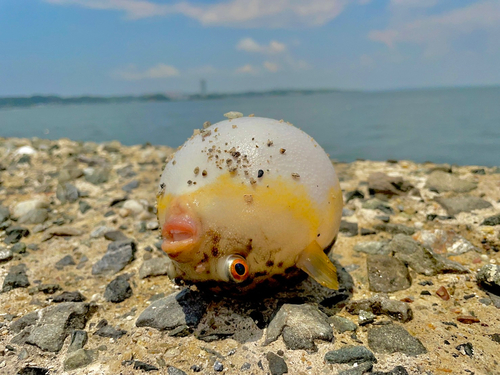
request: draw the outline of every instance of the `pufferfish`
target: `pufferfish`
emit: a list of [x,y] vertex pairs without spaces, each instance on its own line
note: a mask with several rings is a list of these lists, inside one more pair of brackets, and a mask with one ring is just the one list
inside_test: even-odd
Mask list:
[[163,240],[162,249],[171,259],[167,274],[174,281],[207,286],[210,290],[243,293],[261,286],[278,285],[300,269],[322,285],[332,289],[338,289],[337,271],[323,250],[329,250],[338,232],[342,213],[342,195],[338,179],[329,157],[314,139],[298,128],[288,123],[267,118],[241,117],[216,123],[194,134],[169,160],[162,174],[157,199],[157,212]]

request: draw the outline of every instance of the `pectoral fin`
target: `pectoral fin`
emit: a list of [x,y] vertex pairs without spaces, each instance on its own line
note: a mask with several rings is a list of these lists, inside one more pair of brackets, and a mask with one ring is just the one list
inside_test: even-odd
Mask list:
[[307,246],[299,256],[296,266],[301,269],[314,279],[320,284],[331,289],[338,289],[339,285],[337,277],[337,270],[323,250],[315,240],[308,246]]

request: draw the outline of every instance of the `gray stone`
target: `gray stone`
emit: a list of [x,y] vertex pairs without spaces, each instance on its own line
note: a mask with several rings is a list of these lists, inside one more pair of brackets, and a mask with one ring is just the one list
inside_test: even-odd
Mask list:
[[448,215],[454,216],[455,215],[462,212],[470,212],[474,210],[479,210],[489,208],[493,206],[488,202],[481,198],[467,195],[454,197],[446,198],[441,197],[434,199],[447,211]]
[[15,219],[19,219],[23,216],[27,214],[31,211],[35,209],[45,209],[49,207],[49,203],[47,201],[38,199],[32,199],[34,200],[30,200],[18,203],[14,206],[11,216]]
[[334,338],[332,329],[328,321],[328,317],[314,306],[306,304],[302,305],[298,305],[284,304],[270,323],[267,329],[264,345],[267,345],[276,340],[281,334],[286,345],[290,349],[303,349],[315,351],[318,350],[313,340],[318,339],[331,342]]
[[402,195],[409,191],[412,187],[412,185],[405,181],[404,181],[402,177],[397,177],[389,176],[381,172],[377,172],[372,174],[368,178],[368,187],[370,195],[380,194],[388,196],[398,195]]
[[486,218],[482,223],[481,225],[490,226],[495,226],[500,225],[500,214],[498,214]]
[[61,225],[63,226],[58,226],[52,227],[46,230],[41,239],[41,241],[46,241],[54,236],[70,237],[71,236],[79,236],[83,234],[84,233],[82,230],[65,225]]
[[358,224],[356,223],[349,222],[342,220],[340,224],[339,233],[341,233],[349,237],[358,235]]
[[358,323],[361,327],[362,326],[373,323],[375,321],[376,315],[374,314],[370,311],[360,310],[359,313],[358,319]]
[[10,260],[13,258],[13,253],[11,250],[7,249],[0,249],[0,263],[9,261]]
[[368,345],[374,352],[391,354],[396,352],[400,352],[410,356],[415,356],[421,354],[427,353],[427,350],[419,340],[408,333],[401,325],[391,324],[372,328],[368,332]]
[[[132,367],[136,370],[141,370],[146,372],[153,371],[158,371],[158,369],[157,367],[147,363],[140,361],[134,361],[134,367]],[[167,369],[167,373],[170,375],[172,374],[176,375],[180,375],[180,373],[176,372],[170,372],[170,370],[169,370],[171,366],[170,365]]]
[[90,233],[90,237],[93,238],[97,238],[102,237],[105,233],[116,230],[114,228],[105,226],[98,226]]
[[346,310],[351,314],[358,314],[362,310],[371,312],[377,315],[386,315],[394,319],[404,323],[413,319],[413,311],[408,303],[407,303],[377,296],[367,299],[351,301],[346,305]]
[[31,330],[26,342],[36,346],[44,351],[57,352],[62,348],[65,338],[75,329],[83,329],[93,310],[89,304],[85,303],[78,303],[69,302],[44,308],[40,312],[41,316],[36,325]]
[[81,169],[77,168],[75,162],[71,165],[65,166],[59,173],[58,179],[60,183],[64,183],[69,181],[74,180],[82,176],[83,176],[83,172]]
[[354,332],[358,328],[356,324],[350,320],[346,318],[338,316],[333,316],[329,318],[330,323],[331,322],[338,333],[342,333],[348,331]]
[[347,346],[340,349],[327,352],[324,357],[325,361],[329,363],[344,364],[352,364],[357,363],[368,362],[377,363],[377,360],[372,352],[363,346]]
[[169,266],[172,262],[166,257],[160,257],[158,258],[152,258],[144,261],[139,270],[139,276],[141,279],[152,276],[166,275]]
[[[339,372],[338,375],[362,375],[372,370],[373,368],[373,362],[362,362],[355,367],[345,370]],[[372,374],[375,375],[375,373]]]
[[363,207],[361,208],[374,210],[383,205],[390,208],[385,202],[377,198],[373,198],[363,202],[362,206]]
[[198,325],[206,310],[208,304],[200,293],[186,289],[158,300],[154,302],[144,310],[138,318],[136,322],[136,327],[151,327],[160,330],[171,330],[182,325],[187,325],[191,327]]
[[101,167],[103,168],[97,168],[87,175],[85,175],[86,180],[91,183],[95,185],[103,184],[104,183],[108,182],[110,175],[110,170],[107,168]]
[[358,243],[354,246],[354,251],[358,252],[362,252],[367,254],[371,254],[390,255],[390,252],[386,245],[390,242],[388,241],[370,241],[366,242],[362,242]]
[[25,244],[22,242],[18,242],[11,247],[11,251],[16,254],[22,254],[26,253],[26,244]]
[[224,366],[223,365],[220,361],[216,360],[213,367],[214,369],[214,371],[218,372],[222,372],[224,370]]
[[438,230],[431,231],[423,230],[417,233],[413,238],[432,250],[435,253],[447,255],[459,255],[471,251],[479,251],[479,249],[477,248],[464,238],[452,230],[448,230],[436,229]]
[[2,205],[0,205],[0,223],[2,223],[9,219],[10,215],[10,212],[8,208]]
[[71,334],[71,338],[69,347],[68,348],[68,353],[81,349],[84,347],[88,340],[88,335],[86,331],[82,330],[73,330]]
[[92,275],[109,274],[115,274],[123,269],[127,265],[132,262],[135,258],[136,245],[134,241],[130,240],[126,240],[124,241],[118,241],[110,243],[107,251],[103,258],[93,265],[92,270]]
[[87,366],[92,363],[95,359],[97,353],[92,350],[79,349],[71,353],[70,352],[64,362],[64,370],[69,371],[73,370]]
[[477,282],[490,291],[495,294],[500,295],[500,266],[492,264],[487,264],[478,271],[476,276]]
[[427,179],[425,187],[432,190],[439,192],[439,193],[444,192],[451,191],[459,193],[466,193],[471,191],[477,188],[477,183],[475,182],[462,179],[452,174],[441,171],[435,171],[430,174]]
[[39,224],[43,223],[47,220],[48,216],[48,211],[44,208],[36,208],[31,210],[24,215],[19,218],[18,223],[23,224]]
[[469,273],[468,269],[456,262],[452,261],[441,255],[436,254],[423,245],[409,237],[401,234],[394,236],[394,237],[388,246],[396,258],[402,261],[418,273],[430,276],[442,273]]
[[76,265],[76,263],[71,255],[67,255],[61,259],[55,264],[55,268],[59,270],[62,270],[64,267],[72,265]]
[[188,375],[185,372],[177,368],[172,366],[168,366],[167,369],[167,374],[170,375]]
[[39,314],[35,311],[27,314],[11,323],[9,327],[10,331],[17,334],[18,333],[25,329],[26,327],[35,325],[39,318]]
[[120,275],[113,280],[107,285],[104,293],[104,297],[106,301],[115,303],[119,303],[132,296],[133,291],[128,281],[130,275]]
[[122,187],[122,190],[129,192],[139,187],[140,183],[138,180],[133,180]]
[[128,237],[118,230],[114,230],[104,233],[104,238],[111,241],[121,241],[128,240]]
[[83,201],[79,201],[79,211],[83,214],[84,214],[89,210],[92,208],[88,202],[81,200]]
[[381,224],[378,224],[373,226],[374,230],[386,232],[394,235],[399,234],[411,235],[415,233],[416,229],[400,224],[396,224],[385,223]]
[[288,373],[288,368],[286,363],[283,358],[279,356],[272,352],[268,352],[266,355],[266,359],[268,360],[269,367],[269,371],[270,371],[272,375],[281,375],[287,373]]
[[367,266],[369,286],[370,290],[376,292],[383,292],[388,293],[406,289],[411,286],[411,279],[407,268],[404,263],[397,259],[386,255],[369,255],[367,258]]
[[77,188],[73,185],[67,182],[63,184],[58,184],[56,191],[56,196],[62,204],[68,203],[72,203],[78,200],[79,196],[79,192]]
[[127,333],[127,331],[115,328],[110,325],[109,326],[105,320],[105,324],[98,329],[94,334],[99,336],[102,337],[112,338],[116,340],[117,339],[121,338],[123,336]]
[[2,289],[2,293],[8,292],[16,288],[27,288],[30,284],[26,273],[27,267],[23,264],[19,264],[10,268],[9,272],[5,278]]
[[82,302],[86,300],[86,298],[78,291],[68,292],[66,291],[53,298],[53,302],[55,303],[72,302]]

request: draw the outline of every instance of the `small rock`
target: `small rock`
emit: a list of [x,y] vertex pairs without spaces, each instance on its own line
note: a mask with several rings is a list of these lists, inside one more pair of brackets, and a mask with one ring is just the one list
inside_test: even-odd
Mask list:
[[491,339],[495,342],[499,343],[500,345],[500,334],[496,333],[492,335],[491,334]]
[[411,238],[411,237],[399,234],[392,239],[388,246],[391,251],[395,254],[394,256],[406,264],[418,273],[430,276],[442,273],[469,273],[468,269],[456,262],[449,260],[441,255],[434,253],[426,247]]
[[78,291],[68,292],[66,291],[53,298],[53,302],[55,303],[70,302],[82,302],[86,300],[86,298]]
[[174,330],[169,331],[168,335],[172,337],[185,337],[191,334],[192,333],[192,329],[188,326],[187,325],[183,325],[178,327],[173,329]]
[[462,179],[450,173],[446,173],[441,171],[436,171],[431,173],[427,179],[425,187],[439,193],[444,192],[451,191],[459,193],[466,193],[471,191],[477,188],[477,183],[470,181]]
[[443,198],[441,197],[434,199],[447,211],[448,215],[453,216],[462,212],[471,212],[471,211],[484,209],[492,207],[491,203],[477,197],[466,195],[448,198]]
[[436,292],[436,293],[439,297],[445,301],[449,300],[450,298],[450,296],[447,290],[444,286],[441,286]]
[[409,288],[411,285],[411,279],[407,267],[401,261],[396,258],[385,255],[369,255],[367,258],[367,265],[369,286],[371,291],[388,293]]
[[9,219],[10,215],[10,212],[8,208],[2,205],[0,205],[0,223],[2,223]]
[[114,231],[114,228],[109,227],[105,226],[98,226],[100,227],[96,227],[90,234],[90,237],[93,238],[97,238],[102,237],[105,233],[109,232]]
[[[373,368],[373,363],[371,362],[363,362],[359,364],[356,363],[357,366],[353,366],[352,368],[345,370],[339,372],[338,375],[362,375],[372,370]],[[375,373],[372,374],[375,375]]]
[[59,270],[62,270],[64,267],[72,265],[76,265],[76,263],[71,255],[67,255],[61,259],[55,264],[55,268]]
[[340,224],[339,232],[349,237],[358,235],[358,225],[357,223],[353,223],[342,220]]
[[110,243],[106,253],[103,258],[93,265],[92,270],[92,275],[109,274],[115,274],[124,268],[135,259],[136,245],[134,241],[130,240],[126,240],[124,241],[118,241]]
[[193,365],[189,368],[194,372],[201,372],[202,368],[201,366],[197,365]]
[[117,230],[113,230],[105,233],[104,234],[105,239],[112,241],[123,241],[128,240],[128,237],[123,234],[123,232]]
[[[132,367],[136,370],[141,370],[146,372],[153,371],[157,371],[159,370],[157,367],[147,363],[140,361],[136,361],[138,360],[134,361],[134,366]],[[168,370],[170,367],[167,370],[169,375],[173,374],[177,375],[177,373],[172,373],[169,371]]]
[[78,189],[73,185],[68,182],[67,182],[63,184],[58,184],[56,191],[56,196],[62,204],[68,203],[72,203],[78,200],[80,194],[79,193]]
[[241,366],[240,371],[245,371],[250,369],[251,368],[251,364],[247,362],[246,362]]
[[199,292],[195,292],[189,289],[185,289],[181,291],[170,295],[154,302],[142,312],[136,322],[136,327],[151,327],[160,330],[170,330],[180,326],[185,325],[192,327],[198,325],[207,308],[208,304]]
[[50,374],[50,370],[45,368],[38,367],[26,366],[18,371],[17,375],[48,375]]
[[149,230],[155,230],[159,228],[159,224],[158,221],[150,221],[146,223],[146,228]]
[[480,321],[477,317],[469,315],[461,315],[463,316],[458,316],[457,319],[460,322],[464,324],[470,324],[479,323]]
[[83,214],[84,214],[89,210],[92,208],[88,202],[81,200],[83,201],[79,201],[79,211]]
[[392,324],[371,328],[368,332],[368,345],[374,352],[391,354],[396,352],[400,352],[410,356],[415,356],[421,354],[427,353],[426,349],[418,339],[410,335],[401,325]]
[[18,319],[10,324],[9,329],[12,332],[17,334],[18,333],[25,329],[26,327],[35,325],[39,318],[39,316],[38,312],[31,312]]
[[141,214],[144,210],[144,206],[139,202],[136,200],[126,200],[123,205],[123,209],[127,210],[134,216]]
[[222,372],[224,370],[224,366],[223,365],[220,361],[216,360],[213,367],[214,367],[214,371],[218,372]]
[[12,259],[13,257],[13,253],[11,250],[7,249],[1,249],[0,252],[0,263],[2,262],[6,262]]
[[11,247],[11,251],[14,253],[18,254],[22,254],[26,253],[26,244],[25,244],[22,242],[18,242]]
[[82,349],[79,349],[70,353],[69,353],[67,357],[64,362],[64,370],[69,371],[87,366],[93,362],[95,358],[96,354],[94,351]]
[[279,356],[272,352],[268,352],[266,355],[266,359],[268,360],[269,366],[269,371],[270,371],[272,375],[281,375],[287,373],[288,373],[288,368],[283,358]]
[[389,176],[381,172],[377,172],[372,174],[368,177],[368,187],[370,195],[380,194],[388,196],[402,195],[409,191],[412,187],[412,185],[405,181],[404,181],[402,177],[397,177]]
[[361,191],[357,190],[353,190],[355,191],[350,191],[345,193],[345,204],[354,199],[364,199],[364,195]]
[[382,224],[378,224],[373,227],[375,230],[380,231],[386,232],[394,235],[399,234],[411,235],[415,233],[416,229],[400,224],[396,224],[384,223]]
[[354,246],[354,251],[358,252],[362,252],[368,254],[373,254],[390,255],[390,252],[386,245],[390,242],[388,241],[370,241],[366,242],[362,242],[358,243]]
[[373,323],[375,321],[376,315],[374,314],[370,311],[360,310],[359,313],[358,324],[361,326]]
[[44,223],[47,219],[48,217],[48,213],[46,209],[42,208],[39,208],[31,210],[29,212],[22,216],[18,219],[18,223],[23,224],[40,224]]
[[139,276],[141,279],[152,276],[166,275],[169,266],[172,262],[166,257],[160,257],[158,258],[152,258],[144,261],[139,270]]
[[8,292],[16,288],[27,288],[30,284],[26,273],[27,267],[23,264],[19,264],[10,268],[9,272],[5,278],[2,289],[2,293]]
[[11,216],[15,219],[19,219],[30,211],[36,209],[45,209],[49,207],[49,202],[48,202],[44,200],[36,199],[32,199],[34,200],[30,200],[22,202],[21,202],[15,205],[12,211],[12,215]]
[[97,331],[93,334],[101,337],[105,337],[109,338],[118,339],[125,335],[127,331],[119,329],[117,329],[109,325],[108,325],[107,321],[104,320],[101,327],[99,327]]
[[439,230],[430,231],[424,230],[417,233],[413,236],[414,239],[420,242],[425,246],[431,248],[434,253],[449,255],[459,255],[471,251],[479,251],[479,249],[474,246],[468,241],[452,230],[445,230],[437,229]]
[[185,372],[177,368],[172,366],[168,366],[167,369],[167,374],[170,375],[188,375]]
[[456,346],[456,348],[462,355],[466,355],[470,357],[472,357],[474,353],[473,346],[470,342]]
[[404,302],[376,296],[371,298],[353,301],[350,301],[346,306],[346,310],[351,314],[358,314],[362,310],[371,312],[377,315],[386,315],[394,319],[404,323],[410,321],[413,317],[413,313],[409,304]]
[[329,320],[337,331],[338,333],[342,333],[347,331],[351,331],[353,332],[357,330],[357,326],[355,323],[348,319],[343,317],[337,316],[333,316],[329,318]]
[[133,291],[128,281],[130,275],[120,275],[113,280],[107,285],[104,293],[104,297],[106,301],[115,303],[119,303],[132,296]]
[[44,235],[42,237],[41,241],[46,241],[54,236],[64,236],[62,237],[78,236],[82,235],[84,233],[82,230],[68,226],[61,225],[63,226],[58,226],[52,227],[45,231]]
[[284,304],[270,323],[267,329],[264,345],[267,345],[274,341],[281,335],[287,347],[291,349],[304,349],[316,351],[317,348],[313,340],[318,339],[326,341],[333,341],[333,331],[328,321],[328,317],[314,306],[306,304],[302,305],[298,305]]
[[477,273],[476,277],[477,281],[481,286],[490,291],[500,296],[500,266],[493,264],[487,264],[480,269]]
[[137,188],[140,184],[139,180],[133,180],[122,187],[122,190],[129,192]]
[[377,363],[377,360],[372,352],[363,346],[347,346],[340,349],[327,352],[324,357],[325,361],[329,363],[344,364],[349,364],[353,365],[355,363],[368,362]]
[[83,348],[87,342],[88,338],[88,335],[86,331],[82,330],[73,330],[71,334],[71,338],[69,347],[68,348],[68,353],[71,352],[78,350]]
[[[99,185],[108,182],[110,175],[110,170],[106,168],[99,168],[92,170],[91,173],[86,174],[85,177],[87,181],[95,185]],[[84,173],[86,172],[84,169]]]
[[[498,214],[486,218],[482,223],[481,225],[488,226],[495,226],[500,225],[500,214]],[[1,219],[0,221],[1,223]]]

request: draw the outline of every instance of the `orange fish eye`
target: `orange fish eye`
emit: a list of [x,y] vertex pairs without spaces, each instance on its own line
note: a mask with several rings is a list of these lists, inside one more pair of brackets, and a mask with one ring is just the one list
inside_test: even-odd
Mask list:
[[229,269],[229,274],[232,280],[236,282],[243,282],[247,278],[249,274],[249,270],[248,266],[246,262],[243,258],[238,258],[231,261]]

